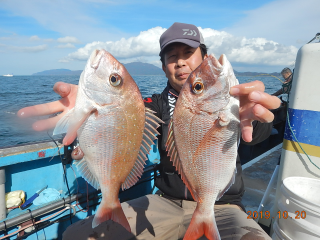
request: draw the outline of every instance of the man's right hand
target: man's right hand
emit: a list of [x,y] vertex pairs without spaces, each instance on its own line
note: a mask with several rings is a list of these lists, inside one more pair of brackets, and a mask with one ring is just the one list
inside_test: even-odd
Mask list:
[[61,112],[62,113],[54,117],[37,121],[32,125],[33,129],[37,131],[41,131],[50,129],[55,127],[57,123],[68,111],[74,107],[76,99],[78,89],[77,85],[70,84],[62,82],[56,82],[53,88],[54,91],[61,96],[61,99],[57,101],[36,105],[23,108],[19,110],[17,114],[19,118],[24,118],[36,116],[40,116],[49,115]]

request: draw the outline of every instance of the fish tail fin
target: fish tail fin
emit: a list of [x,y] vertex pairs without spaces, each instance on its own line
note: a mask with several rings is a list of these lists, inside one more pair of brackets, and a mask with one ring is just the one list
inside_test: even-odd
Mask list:
[[219,232],[216,223],[215,218],[213,210],[211,215],[210,213],[210,216],[204,216],[196,207],[196,209],[192,217],[190,224],[184,237],[183,240],[194,240],[198,239],[204,235],[210,240],[221,240]]
[[117,207],[113,208],[103,205],[100,204],[100,205],[96,213],[92,222],[92,228],[94,228],[96,227],[103,222],[111,219],[112,220],[115,222],[119,223],[121,225],[129,232],[131,232],[131,229],[128,221],[126,217],[120,204],[119,202],[119,204]]

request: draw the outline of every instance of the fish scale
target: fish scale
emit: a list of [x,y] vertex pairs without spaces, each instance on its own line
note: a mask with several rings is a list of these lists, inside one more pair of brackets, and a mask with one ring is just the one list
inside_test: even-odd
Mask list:
[[216,225],[214,213],[214,204],[228,189],[233,184],[236,171],[237,143],[239,139],[240,128],[239,113],[239,100],[229,95],[230,87],[238,84],[230,64],[223,54],[218,61],[212,54],[201,63],[199,67],[192,72],[181,90],[169,127],[168,139],[166,144],[170,158],[193,197],[197,202],[197,206],[190,223],[184,238],[186,240],[197,239],[204,235],[209,239],[219,240],[220,236]]

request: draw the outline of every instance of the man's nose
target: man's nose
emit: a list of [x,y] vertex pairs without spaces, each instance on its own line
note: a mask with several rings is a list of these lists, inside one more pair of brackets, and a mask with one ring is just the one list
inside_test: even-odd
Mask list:
[[179,67],[185,66],[185,60],[180,58],[179,60],[178,58],[177,65]]

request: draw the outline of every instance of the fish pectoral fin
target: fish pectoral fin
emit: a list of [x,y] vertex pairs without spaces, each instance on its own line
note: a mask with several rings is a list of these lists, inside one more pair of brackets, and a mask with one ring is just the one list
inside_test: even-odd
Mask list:
[[67,112],[58,122],[53,132],[53,136],[56,135],[66,133],[69,127],[70,122],[70,118],[73,116],[74,108],[73,108]]
[[156,116],[155,116],[153,111],[149,108],[145,108],[145,112],[146,118],[144,130],[143,137],[138,155],[138,156],[133,167],[131,171],[121,186],[122,190],[127,189],[134,185],[139,179],[142,175],[144,166],[147,159],[147,155],[151,149],[151,145],[155,144],[154,143],[153,141],[154,139],[155,141],[157,133],[159,135],[158,131],[156,129],[160,126],[159,123],[163,123],[163,121]]
[[74,108],[72,116],[69,121],[67,133],[63,140],[63,144],[65,145],[69,145],[74,141],[77,136],[77,131],[86,120],[92,113],[93,112],[97,110],[95,107],[88,102],[86,105],[78,108]]
[[223,196],[225,192],[229,190],[229,188],[233,185],[235,181],[235,177],[237,172],[237,169],[235,168],[232,176],[229,182],[224,189],[220,191],[216,199],[217,202],[222,196]]
[[74,161],[74,165],[76,165],[77,169],[82,177],[92,186],[96,189],[100,189],[100,185],[97,178],[91,171],[86,160],[85,161],[85,157],[83,157],[83,159],[79,161]]

